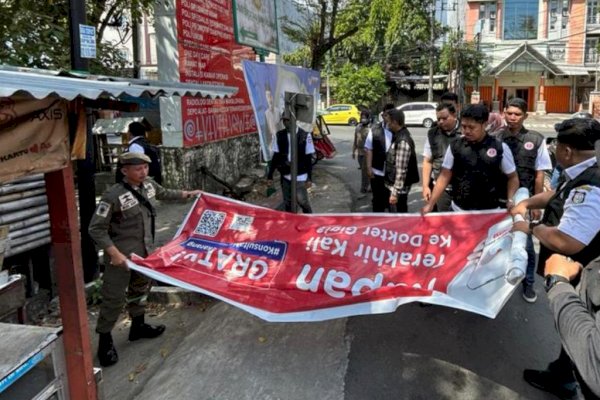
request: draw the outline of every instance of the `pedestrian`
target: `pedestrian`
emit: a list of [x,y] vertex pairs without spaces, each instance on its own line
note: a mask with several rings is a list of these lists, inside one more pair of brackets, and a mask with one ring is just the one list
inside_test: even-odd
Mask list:
[[[285,212],[292,212],[291,171],[291,147],[290,120],[287,116],[282,116],[282,121],[285,127],[276,133],[276,140],[272,142],[273,157],[269,166],[267,183],[269,187],[273,187],[273,177],[275,170],[279,171]],[[301,208],[303,213],[307,214],[312,213],[312,208],[310,203],[307,189],[311,188],[312,182],[312,156],[315,152],[311,134],[298,127],[297,130],[297,147],[298,151],[297,164],[296,192],[297,204]]]
[[[567,257],[554,253],[546,262],[545,266],[546,288],[550,305],[562,345],[573,364],[572,371],[575,375],[585,399],[595,399],[600,398],[600,316],[600,258],[595,259],[584,268],[581,264]],[[580,278],[579,284],[575,285],[574,281]]]
[[[541,223],[515,222],[513,229],[532,234],[540,241],[540,251],[538,259],[538,274],[544,275],[543,268],[551,254],[556,253],[569,257],[582,265],[587,265],[600,255],[600,171],[594,150],[595,145],[600,146],[600,123],[592,119],[568,119],[557,125],[556,161],[563,169],[557,189],[540,193],[521,202],[512,209],[510,213],[526,218],[529,210],[545,209]],[[524,370],[524,379],[534,387],[551,392],[560,397],[565,398],[577,395],[576,382],[568,354],[563,347],[558,359],[551,363],[546,370]]]
[[[454,211],[469,210],[495,209],[500,207],[501,195],[496,184],[503,176],[507,176],[507,191],[511,199],[518,187],[518,179],[512,155],[508,146],[485,132],[485,128],[489,115],[488,110],[483,105],[477,104],[468,106],[462,111],[460,123],[463,136],[451,143],[444,158],[441,171],[429,201],[421,210],[422,214],[430,213],[447,186],[452,185],[452,199],[451,206]],[[512,202],[507,202],[507,208],[512,207]]]
[[388,111],[388,127],[393,135],[393,140],[387,155],[385,170],[385,183],[387,188],[390,192],[389,202],[390,206],[396,208],[396,212],[403,213],[408,213],[408,196],[412,184],[419,183],[419,176],[415,145],[410,133],[404,124],[405,118],[403,111],[395,109]]
[[[162,174],[160,154],[157,147],[149,143],[146,139],[146,134],[147,130],[145,125],[139,122],[131,122],[128,127],[128,134],[129,140],[128,145],[124,152],[135,153],[141,153],[147,155],[151,160],[149,167],[149,176],[153,178],[156,183],[162,184]],[[121,165],[117,162],[116,179],[116,183],[118,183],[122,180],[123,176],[121,172]]]
[[[449,146],[452,142],[460,137],[459,123],[455,106],[449,103],[441,103],[436,107],[437,124],[428,131],[424,146],[422,174],[423,179],[422,184],[422,195],[425,202],[430,201],[432,190],[439,175],[444,157]],[[434,211],[446,212],[451,210],[451,186],[450,184],[442,194],[435,206]]]
[[[507,144],[511,151],[515,162],[520,187],[527,188],[530,196],[544,192],[544,182],[547,170],[552,170],[552,163],[543,137],[540,133],[524,128],[524,122],[527,118],[527,104],[522,98],[512,98],[508,102],[504,112],[506,127],[498,131],[496,135],[503,143]],[[537,299],[537,295],[534,289],[536,258],[532,235],[528,235],[526,245],[528,257],[526,276],[522,283],[522,296],[528,303],[534,303]],[[531,210],[531,220],[539,220],[541,216],[541,210]]]
[[355,133],[353,145],[352,158],[358,160],[358,167],[361,171],[361,178],[360,193],[366,193],[369,189],[370,183],[367,168],[366,159],[365,142],[369,132],[371,117],[370,112],[365,110],[366,111],[361,111],[360,121],[355,130]]
[[365,141],[367,171],[369,176],[372,193],[372,206],[373,212],[379,212],[392,211],[389,201],[390,197],[390,190],[386,187],[384,178],[385,172],[385,165],[388,151],[392,143],[393,135],[388,127],[389,119],[388,112],[395,109],[394,105],[390,103],[384,106],[382,115],[384,122],[372,125]]
[[506,121],[502,114],[495,112],[490,112],[487,125],[486,130],[488,134],[493,135],[497,133],[506,127]]
[[111,332],[125,304],[132,320],[128,340],[133,341],[143,338],[155,338],[164,332],[165,326],[161,325],[155,326],[145,323],[143,298],[148,292],[151,282],[148,278],[134,271],[129,270],[126,263],[132,253],[145,257],[150,253],[154,244],[155,224],[155,209],[156,199],[178,199],[194,197],[201,191],[167,190],[148,177],[150,158],[142,153],[128,152],[121,155],[119,160],[124,178],[106,191],[99,202],[89,226],[89,233],[98,248],[104,250],[104,262],[105,266],[101,291],[102,299],[96,330],[99,335],[99,342],[97,355],[101,365],[105,367],[115,364],[118,360],[118,355],[113,343]]

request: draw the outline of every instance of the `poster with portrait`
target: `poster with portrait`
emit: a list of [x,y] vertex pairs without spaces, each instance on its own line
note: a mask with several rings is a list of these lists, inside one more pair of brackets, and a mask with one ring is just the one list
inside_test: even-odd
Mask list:
[[[271,146],[272,140],[276,132],[284,127],[281,122],[281,115],[284,109],[284,97],[286,92],[302,93],[312,95],[315,103],[314,110],[316,110],[319,99],[320,73],[313,70],[282,65],[268,64],[244,60],[242,64],[247,87],[259,131],[261,150],[265,161],[271,160],[272,155]],[[313,124],[299,123],[300,128],[310,132]]]

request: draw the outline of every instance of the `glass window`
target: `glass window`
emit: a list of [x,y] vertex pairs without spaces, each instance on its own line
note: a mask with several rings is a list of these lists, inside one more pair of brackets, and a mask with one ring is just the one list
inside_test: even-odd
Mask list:
[[490,33],[495,31],[496,21],[496,4],[494,3],[490,3],[489,5],[488,3],[489,15],[489,29]]
[[537,39],[538,33],[538,22],[539,4],[538,0],[505,0],[504,23],[504,30],[503,35],[505,40],[518,40]]
[[569,17],[569,0],[563,0],[562,5],[562,11],[561,26],[562,30],[567,29]]
[[551,0],[549,4],[549,28],[551,31],[556,30],[556,25],[558,18],[558,0]]

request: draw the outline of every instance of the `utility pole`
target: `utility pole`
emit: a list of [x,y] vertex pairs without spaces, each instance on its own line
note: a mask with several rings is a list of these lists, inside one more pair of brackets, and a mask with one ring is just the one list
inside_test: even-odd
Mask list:
[[85,0],[69,0],[70,5],[69,9],[70,27],[71,70],[88,73],[89,68],[87,59],[81,57],[81,48],[80,31],[79,24],[86,24]]
[[435,0],[431,0],[430,11],[430,32],[429,55],[429,75],[428,98],[428,102],[433,102],[433,86],[434,64],[434,44],[435,36],[434,32],[435,16]]

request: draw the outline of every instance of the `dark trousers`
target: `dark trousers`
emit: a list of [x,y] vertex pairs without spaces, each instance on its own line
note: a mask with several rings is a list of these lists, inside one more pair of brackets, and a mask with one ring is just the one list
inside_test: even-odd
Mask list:
[[531,234],[527,236],[526,249],[528,256],[527,266],[526,271],[526,277],[524,281],[524,285],[529,285],[529,286],[534,284],[535,276],[536,262],[536,258],[533,240],[533,236]]
[[451,206],[452,198],[450,193],[446,190],[444,190],[437,202],[436,205],[436,211],[441,212],[449,212],[453,211]]
[[403,194],[398,194],[397,197],[396,212],[399,213],[407,213],[408,211],[408,192]]
[[390,192],[387,188],[384,183],[384,177],[376,175],[371,178],[372,202],[373,212],[379,212],[392,211],[389,204]]
[[[297,204],[304,214],[312,213],[312,208],[310,204],[309,197],[305,184],[305,182],[297,182],[296,188],[296,192]],[[291,182],[283,177],[281,177],[281,181],[282,191],[283,198],[285,211],[290,212],[292,207],[291,205],[292,201],[291,192]]]
[[370,185],[368,174],[366,162],[366,156],[364,155],[358,155],[357,157],[359,166],[361,170],[361,184],[360,188],[361,192],[366,192],[369,188],[369,183]]

